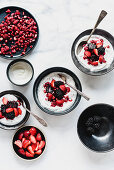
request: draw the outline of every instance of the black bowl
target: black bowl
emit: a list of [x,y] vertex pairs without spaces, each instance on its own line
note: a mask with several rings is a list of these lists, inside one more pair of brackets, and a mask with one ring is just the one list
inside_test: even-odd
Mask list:
[[14,135],[12,142],[13,148],[16,154],[20,157],[26,160],[34,160],[40,157],[44,151],[46,147],[46,141],[44,134],[40,131],[42,130],[40,130],[36,127],[35,127],[37,131],[37,133],[40,133],[42,138],[43,141],[44,139],[45,143],[45,146],[42,150],[42,151],[41,155],[36,155],[33,157],[29,157],[31,158],[22,155],[18,152],[18,148],[19,149],[17,145],[14,144],[15,141],[18,140],[18,135],[22,132],[26,130],[28,130],[33,127],[35,126],[26,126],[21,128],[20,128]]
[[[5,55],[0,55],[0,57],[5,58],[3,59],[8,59],[13,60],[19,58],[21,58],[25,56],[31,52],[34,48],[36,45],[39,38],[39,29],[38,24],[36,20],[31,13],[24,9],[20,7],[14,6],[6,6],[8,7],[1,8],[0,11],[0,24],[4,19],[4,18],[6,15],[6,10],[9,9],[11,10],[11,13],[17,11],[15,10],[19,10],[22,15],[22,12],[25,12],[25,15],[30,17],[30,18],[34,19],[35,23],[36,21],[37,30],[36,30],[38,35],[37,36],[37,37],[33,43],[32,44],[33,47],[32,48],[28,47],[27,48],[27,49],[24,55],[21,55],[22,51],[22,49],[21,47],[21,51],[17,52],[12,56],[14,57],[12,57]],[[10,46],[10,41],[9,44]]]
[[49,114],[54,115],[62,115],[66,114],[70,112],[79,104],[81,97],[78,93],[76,99],[74,102],[71,107],[65,110],[66,111],[58,112],[52,111],[46,108],[41,105],[37,94],[38,94],[38,90],[39,84],[44,77],[51,73],[55,72],[59,72],[66,73],[72,77],[74,81],[77,88],[77,90],[78,88],[81,92],[82,90],[81,84],[77,76],[71,71],[65,68],[61,67],[52,67],[54,68],[50,68],[41,73],[37,78],[34,84],[33,91],[33,93],[34,99],[39,108],[43,111]]
[[[90,149],[97,152],[103,152],[112,151],[110,150],[114,149],[114,107],[110,105],[100,103],[102,104],[96,104],[91,106],[84,110],[80,116],[78,121],[77,128],[78,134],[80,139],[85,146]],[[96,114],[102,118],[102,122],[100,130],[96,133],[98,134],[91,135],[88,135],[87,130],[86,132],[86,127],[85,123],[89,117],[95,116]]]
[[[33,78],[34,74],[34,69],[32,65],[28,60],[22,59],[17,59],[13,61],[9,63],[9,64],[6,71],[7,76],[10,82],[15,85],[20,86],[24,86],[28,84]],[[10,78],[9,71],[11,66],[16,63],[19,62],[21,62],[19,61],[24,62],[30,65],[30,66],[32,70],[32,76],[30,80],[24,84],[22,84],[20,85],[13,82],[12,81]]]
[[[24,125],[27,121],[30,115],[30,113],[28,112],[26,112],[25,116],[22,121],[14,125],[7,125],[0,123],[0,128],[8,130],[13,130],[18,128]],[[27,109],[28,108],[30,111],[30,106],[29,102],[25,96],[21,93],[17,91],[11,90],[6,90],[8,91],[4,91],[0,93],[0,97],[1,97],[7,94],[10,94],[20,96],[24,101]]]
[[[76,53],[76,45],[81,38],[87,35],[91,35],[90,34],[92,30],[93,29],[88,29],[90,30],[87,30],[83,32],[77,37],[73,43],[71,51],[72,58],[74,63],[79,70],[89,75],[96,76],[104,75],[105,74],[113,70],[114,66],[114,59],[113,61],[110,66],[110,67],[104,69],[100,71],[95,72],[91,71],[83,66],[84,65],[81,65],[77,58]],[[104,30],[100,29],[96,29],[94,33],[93,34],[102,36],[103,37],[107,39],[111,44],[114,50],[114,38],[111,34]]]

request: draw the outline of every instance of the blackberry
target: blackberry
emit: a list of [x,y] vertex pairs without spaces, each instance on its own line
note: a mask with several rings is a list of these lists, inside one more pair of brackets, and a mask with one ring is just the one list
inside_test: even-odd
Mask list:
[[54,94],[57,99],[61,100],[63,98],[64,94],[62,90],[58,89],[57,88]]
[[55,87],[60,87],[58,86],[63,85],[65,84],[61,81],[55,81],[54,83]]
[[91,57],[88,58],[92,61],[98,61],[99,60],[99,56],[98,56],[94,54],[93,53]]
[[18,103],[14,101],[9,101],[7,105],[9,107],[13,108],[17,108],[18,107]]
[[95,133],[95,132],[94,128],[90,127],[89,126],[86,130],[89,135],[91,135]]
[[46,92],[48,93],[52,93],[53,91],[50,85],[49,84],[46,88]]
[[94,116],[93,118],[95,123],[97,123],[101,122],[101,119],[103,119],[99,116]]
[[105,48],[102,46],[98,48],[98,54],[100,55],[104,55],[105,51]]
[[6,111],[7,107],[7,106],[8,105],[1,105],[1,111],[3,115]]
[[92,43],[89,43],[88,45],[88,49],[91,50],[95,49],[96,47],[96,45]]
[[6,114],[5,113],[5,117],[8,119],[12,119],[11,120],[15,118],[15,114],[13,110],[12,112],[10,112]]

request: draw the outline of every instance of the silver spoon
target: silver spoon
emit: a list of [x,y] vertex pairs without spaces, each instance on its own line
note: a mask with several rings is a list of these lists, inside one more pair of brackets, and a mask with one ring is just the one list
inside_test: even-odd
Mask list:
[[58,74],[58,75],[64,82],[66,84],[74,90],[79,94],[85,98],[87,100],[91,99],[90,98],[82,92],[80,91],[76,88],[75,88],[68,83],[67,84],[66,76],[62,74]]
[[87,44],[88,40],[90,39],[94,32],[97,27],[103,19],[107,14],[107,12],[103,10],[102,10],[98,18],[96,23],[89,36],[86,41],[84,41],[80,42],[80,43],[77,48],[77,51],[76,51],[78,55],[80,53],[82,49],[84,44]]
[[22,98],[19,96],[15,95],[21,103],[24,109],[27,111],[37,119],[43,126],[47,127],[48,126],[46,122],[47,121],[45,121],[41,118],[37,116],[37,115],[33,113],[28,109],[25,107],[23,103],[24,103]]

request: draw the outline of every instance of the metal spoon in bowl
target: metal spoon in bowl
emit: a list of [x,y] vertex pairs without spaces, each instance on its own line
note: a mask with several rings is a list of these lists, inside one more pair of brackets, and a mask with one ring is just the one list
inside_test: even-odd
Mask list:
[[82,92],[80,91],[76,88],[75,88],[68,83],[67,82],[66,76],[62,74],[58,74],[58,75],[64,82],[66,84],[74,90],[79,94],[85,98],[87,100],[91,99],[90,98]]
[[107,12],[103,10],[102,10],[98,18],[96,23],[89,36],[87,39],[87,40],[80,42],[80,43],[77,48],[77,51],[76,51],[78,55],[80,53],[82,49],[84,44],[88,44],[87,43],[93,34],[95,30],[100,23],[107,14]]
[[47,125],[46,121],[45,121],[41,118],[37,116],[37,115],[33,113],[28,109],[24,106],[24,104],[23,99],[19,96],[15,95],[21,103],[24,109],[27,111],[37,119],[43,126],[47,127]]

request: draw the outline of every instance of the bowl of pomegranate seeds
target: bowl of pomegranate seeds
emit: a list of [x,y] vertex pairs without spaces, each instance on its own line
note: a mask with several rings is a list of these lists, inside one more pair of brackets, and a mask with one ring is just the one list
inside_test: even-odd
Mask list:
[[22,98],[24,102],[23,104],[30,110],[30,105],[27,99],[24,95],[17,91],[11,90],[7,90],[9,91],[4,91],[0,93],[0,128],[7,129],[16,129],[20,127],[25,124],[29,117],[30,113],[27,112],[23,107],[21,102],[17,96],[21,97]]
[[87,44],[84,44],[82,49],[80,53],[78,55],[77,53],[77,49],[80,42],[87,40],[88,37],[91,32],[91,29],[90,29],[81,33],[75,40],[72,46],[71,52],[73,61],[75,65],[76,65],[78,69],[87,74],[95,76],[99,76],[107,73],[111,71],[114,67],[114,37],[109,33],[101,29],[96,29],[94,33],[91,37]]
[[38,40],[39,36],[39,30],[38,25],[35,19],[32,15],[31,13],[30,13],[26,10],[22,8],[13,6],[8,6],[10,7],[5,7],[0,9],[0,32],[0,56],[6,59],[14,59],[21,58],[29,53],[35,46]]
[[20,128],[15,134],[13,138],[13,143],[12,141],[13,147],[13,148],[16,154],[20,157],[26,160],[33,160],[40,157],[44,151],[46,146],[46,140],[44,134],[37,128],[33,126],[26,126],[21,128]]
[[61,115],[66,114],[70,112],[79,104],[81,97],[74,89],[69,86],[60,78],[59,74],[60,74],[66,77],[66,81],[75,88],[75,87],[81,91],[82,89],[81,84],[78,78],[74,73],[69,70],[65,68],[59,67],[54,67],[46,70],[39,75],[34,84],[33,93],[35,101],[39,108],[45,112],[49,114],[57,115]]

